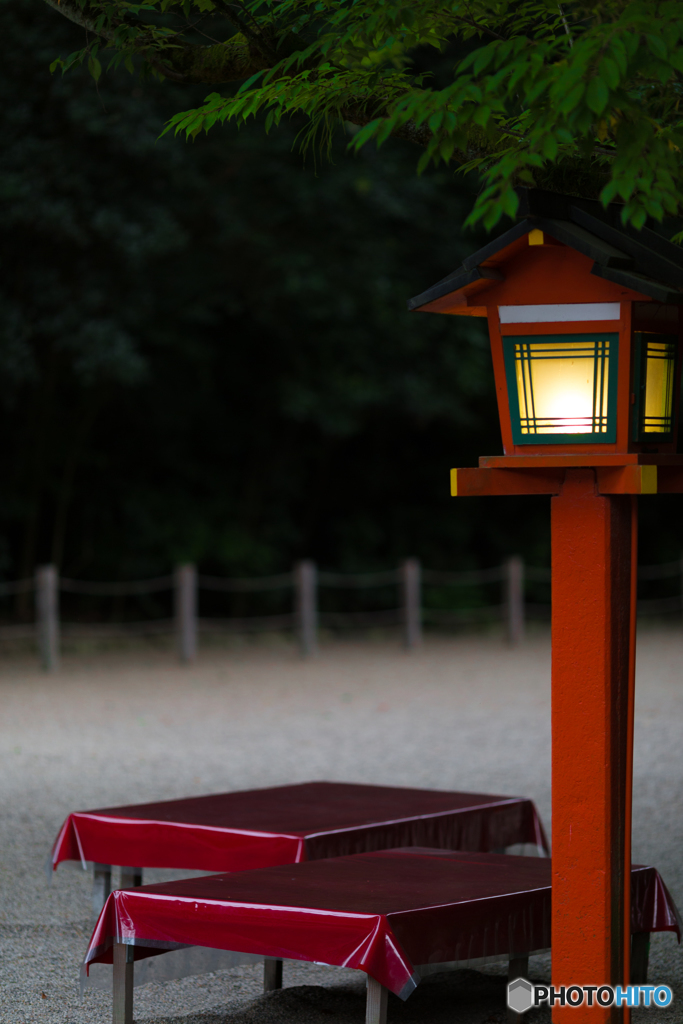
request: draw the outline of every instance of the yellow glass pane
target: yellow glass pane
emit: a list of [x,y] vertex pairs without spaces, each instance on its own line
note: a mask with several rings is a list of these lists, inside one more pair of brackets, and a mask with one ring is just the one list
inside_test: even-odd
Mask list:
[[673,396],[674,384],[674,347],[670,343],[647,341],[646,378],[643,426],[643,433],[669,433],[672,427]]
[[515,346],[515,362],[522,434],[561,434],[602,433],[607,431],[607,411],[609,364],[609,341],[527,342]]

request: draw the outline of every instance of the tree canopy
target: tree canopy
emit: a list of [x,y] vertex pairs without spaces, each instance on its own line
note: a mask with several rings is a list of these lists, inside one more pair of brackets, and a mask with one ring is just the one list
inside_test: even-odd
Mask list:
[[304,115],[302,146],[328,148],[335,127],[353,125],[350,145],[357,149],[373,139],[379,146],[392,135],[422,146],[419,168],[441,163],[478,173],[482,184],[469,219],[491,228],[502,216],[516,213],[515,185],[522,183],[623,203],[623,219],[639,228],[649,216],[658,220],[680,212],[683,201],[681,174],[682,124],[680,107],[683,64],[683,2],[608,0],[559,4],[553,0],[143,0],[44,0],[87,32],[83,48],[55,60],[64,71],[84,62],[97,79],[105,66],[153,75],[176,82],[228,86],[170,119],[173,130],[192,136],[225,121],[243,122],[262,111],[267,130],[289,115]]

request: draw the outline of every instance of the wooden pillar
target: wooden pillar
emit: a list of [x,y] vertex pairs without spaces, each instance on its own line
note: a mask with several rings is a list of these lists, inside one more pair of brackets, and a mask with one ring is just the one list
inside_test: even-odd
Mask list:
[[402,605],[405,647],[411,649],[419,646],[422,640],[421,601],[421,566],[419,560],[411,558],[402,563],[400,574],[402,590]]
[[113,1024],[133,1024],[134,949],[132,945],[116,942],[113,945]]
[[55,672],[59,666],[59,582],[57,568],[53,565],[45,565],[37,568],[36,573],[36,619],[39,650],[43,669],[47,672]]
[[185,564],[177,567],[175,571],[175,611],[178,651],[181,662],[190,663],[196,659],[197,651],[197,578],[196,567],[192,564]]
[[522,558],[514,555],[505,562],[505,598],[504,602],[508,643],[512,646],[517,646],[523,641],[525,628],[524,592],[524,564]]
[[304,560],[295,567],[295,610],[301,652],[304,657],[309,657],[317,653],[318,611],[317,606],[317,571],[316,566],[311,560]]
[[[629,970],[625,939],[625,858],[630,859],[630,837],[625,833],[628,718],[630,573],[632,516],[629,496],[597,494],[594,470],[569,470],[559,495],[552,498],[552,973],[552,985],[626,984]],[[553,1007],[554,1024],[594,1024],[627,1020],[624,1008]]]

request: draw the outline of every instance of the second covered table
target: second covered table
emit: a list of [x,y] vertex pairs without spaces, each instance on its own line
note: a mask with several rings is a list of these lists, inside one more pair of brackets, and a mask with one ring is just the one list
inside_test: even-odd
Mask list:
[[[114,1024],[132,1024],[133,962],[187,945],[236,950],[274,960],[304,960],[359,969],[369,977],[368,1022],[385,1024],[387,990],[407,999],[427,970],[449,969],[474,959],[505,956],[518,963],[515,974],[527,974],[526,957],[550,946],[551,866],[548,859],[457,852],[414,848],[379,852],[165,883],[112,893],[96,925],[84,963],[114,962]],[[678,912],[655,868],[633,867],[631,932],[647,938],[652,931],[680,931]]]
[[520,797],[333,782],[308,783],[150,803],[73,812],[64,823],[52,849],[52,868],[65,860],[93,861],[96,866],[95,906],[98,911],[108,895],[110,886],[109,865],[135,866],[121,879],[124,888],[140,884],[142,867],[211,871],[239,871],[404,846],[421,846],[478,852],[499,851],[516,844],[532,844],[547,852],[547,840],[533,801]]

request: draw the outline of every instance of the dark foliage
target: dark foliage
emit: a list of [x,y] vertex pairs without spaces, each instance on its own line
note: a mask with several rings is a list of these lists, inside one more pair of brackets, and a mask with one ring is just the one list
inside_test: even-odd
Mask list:
[[[203,92],[152,83],[142,86],[124,73],[103,78],[99,92],[86,72],[51,77],[46,68],[53,57],[82,45],[81,32],[35,0],[0,0],[3,145],[0,166],[2,280],[0,284],[0,411],[3,437],[0,571],[6,579],[29,575],[39,562],[56,561],[68,577],[126,580],[165,572],[178,560],[192,559],[208,572],[249,575],[281,571],[305,555],[325,566],[354,571],[394,565],[403,556],[417,554],[432,568],[490,565],[517,549],[537,564],[548,561],[547,504],[528,499],[455,502],[448,495],[448,469],[500,448],[487,342],[479,321],[405,313],[405,300],[450,271],[479,240],[460,231],[472,197],[448,173],[414,177],[414,152],[400,143],[350,158],[340,146],[333,166],[304,167],[293,149],[296,124],[265,137],[261,129],[225,129],[191,145],[157,135],[170,112],[201,101]],[[678,553],[674,521],[660,532],[652,558]]]

